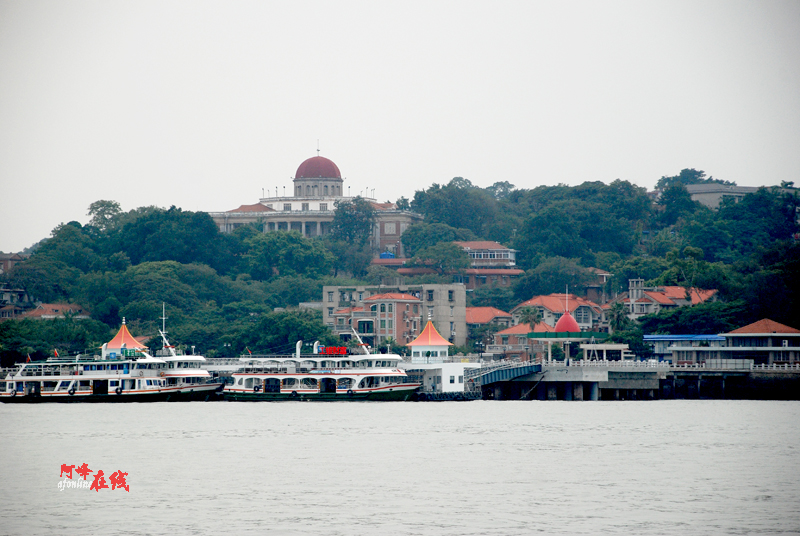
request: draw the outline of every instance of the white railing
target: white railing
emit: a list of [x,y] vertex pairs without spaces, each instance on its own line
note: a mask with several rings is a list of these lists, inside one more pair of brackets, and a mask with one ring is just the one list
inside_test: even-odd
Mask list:
[[543,364],[546,366],[561,366],[596,367],[602,367],[606,368],[611,367],[640,368],[660,368],[665,369],[670,367],[669,363],[665,362],[652,361],[614,360],[572,360],[568,363],[561,361],[545,360]]

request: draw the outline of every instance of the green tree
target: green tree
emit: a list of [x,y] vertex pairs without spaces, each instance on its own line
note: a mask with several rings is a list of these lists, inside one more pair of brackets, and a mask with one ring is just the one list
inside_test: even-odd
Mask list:
[[680,218],[689,218],[696,210],[702,210],[703,208],[700,204],[692,200],[688,191],[684,185],[680,184],[673,184],[665,189],[662,193],[659,199],[659,205],[664,208],[660,218],[661,225],[667,226],[676,224]]
[[117,226],[122,212],[120,204],[115,201],[99,200],[90,204],[87,215],[92,216],[89,225],[95,229],[100,233],[105,233]]
[[354,244],[364,245],[369,242],[375,221],[375,210],[369,201],[359,196],[351,200],[341,200],[335,202],[334,218],[331,224],[331,238]]
[[613,333],[624,331],[630,327],[631,322],[628,316],[628,311],[622,302],[614,302],[611,306],[608,313],[609,317],[609,325]]
[[321,240],[306,238],[296,231],[290,232],[274,232],[254,234],[245,240],[248,249],[243,258],[244,270],[256,279],[266,281],[280,276],[291,275],[302,275],[313,278],[317,278],[328,275],[332,272],[334,261],[334,256],[324,245]]
[[504,286],[487,285],[483,285],[468,293],[469,307],[493,307],[503,311],[509,311],[519,302],[514,295],[512,289]]
[[728,181],[716,179],[712,177],[706,177],[705,171],[700,171],[693,169],[683,169],[678,175],[669,177],[663,175],[656,184],[656,189],[663,190],[675,185],[679,185],[684,186],[692,184],[700,184],[715,183],[733,186],[737,183]]
[[477,239],[473,232],[468,229],[457,229],[442,223],[425,224],[427,223],[419,223],[411,226],[404,232],[401,238],[407,256],[413,257],[419,251],[428,247],[434,246],[442,242],[465,241],[472,241]]
[[526,271],[515,283],[513,287],[514,295],[520,300],[527,300],[533,296],[550,294],[556,292],[564,292],[567,286],[573,291],[579,293],[583,291],[589,283],[595,280],[596,276],[593,272],[579,265],[576,260],[562,257],[545,257],[533,268]]
[[541,309],[537,307],[525,307],[520,310],[520,324],[528,324],[530,327],[532,329],[541,322],[543,318]]
[[412,265],[427,267],[433,269],[440,275],[455,273],[460,273],[469,268],[471,262],[469,257],[462,247],[450,242],[443,242],[426,248],[418,252],[410,261]]

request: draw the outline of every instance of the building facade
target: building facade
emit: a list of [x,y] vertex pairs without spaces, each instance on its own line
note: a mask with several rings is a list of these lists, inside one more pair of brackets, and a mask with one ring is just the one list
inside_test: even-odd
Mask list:
[[519,323],[522,311],[526,307],[538,308],[542,316],[542,322],[554,328],[562,316],[566,313],[571,313],[578,325],[582,331],[591,331],[600,327],[604,318],[602,308],[594,302],[572,294],[554,293],[549,295],[537,296],[518,305],[511,310],[515,325]]
[[344,339],[350,339],[354,329],[365,342],[373,346],[381,346],[390,337],[402,345],[415,340],[428,320],[432,320],[439,332],[450,342],[457,346],[465,346],[467,337],[466,318],[466,288],[460,284],[419,284],[421,285],[377,286],[323,286],[322,306],[323,322]]
[[[278,196],[277,187],[275,197],[262,197],[257,204],[245,205],[229,211],[208,213],[223,233],[231,232],[241,226],[255,224],[264,232],[285,231],[296,231],[307,237],[321,236],[329,233],[337,202],[351,201],[357,197],[345,192],[344,182],[337,164],[326,158],[318,156],[305,160],[296,171],[290,196]],[[376,218],[369,242],[376,254],[387,251],[397,256],[404,256],[400,237],[407,227],[422,220],[422,216],[407,210],[398,209],[394,203],[379,203],[369,195],[360,196],[370,203],[375,211]]]

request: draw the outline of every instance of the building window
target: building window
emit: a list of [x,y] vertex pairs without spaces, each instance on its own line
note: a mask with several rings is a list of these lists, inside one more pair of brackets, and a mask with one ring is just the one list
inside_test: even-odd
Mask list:
[[450,383],[453,384],[455,383],[455,376],[450,376]]
[[381,329],[385,329],[386,327],[386,321],[382,319],[380,321],[380,327]]
[[465,275],[464,278],[464,282],[465,284],[469,284],[470,282],[470,277],[469,275]]
[[309,203],[302,203],[301,206],[301,210],[304,211],[309,211]]
[[273,208],[273,204],[270,203],[266,205],[267,207],[267,208],[271,209]]
[[413,312],[414,314],[418,314],[418,305],[414,304],[416,305],[413,305]]
[[328,294],[328,302],[333,302],[334,300],[334,293],[333,291],[329,291]]
[[[319,210],[322,211],[326,211],[328,210],[327,203],[320,203],[320,207]],[[327,190],[327,186],[326,185],[326,190]],[[326,192],[327,195],[327,191]]]
[[454,315],[454,308],[452,305],[450,308],[450,317],[453,317]]
[[396,234],[396,223],[385,223],[384,226],[384,234],[388,235],[392,235]]
[[328,185],[324,185],[324,195],[328,195]]
[[331,316],[333,315],[334,308],[332,307],[330,307],[326,310],[328,310],[328,315]]
[[428,290],[427,293],[427,301],[433,301],[434,297],[434,291],[432,290]]
[[283,205],[283,210],[286,211],[291,211],[292,207],[290,203],[287,203]]
[[458,382],[459,384],[463,384],[464,380],[462,379],[464,378],[462,374],[461,376],[459,376]]
[[388,329],[392,329],[393,327],[393,320],[389,319],[388,322]]
[[429,306],[428,309],[428,316],[429,318],[433,318],[434,308],[433,306]]
[[453,290],[449,290],[448,293],[448,300],[452,302],[453,300],[454,302],[454,292]]
[[384,304],[380,304],[380,311],[381,313],[385,313],[386,311],[386,305]]
[[363,292],[359,292],[358,295],[358,300],[359,302],[363,301]]
[[388,304],[388,312],[391,313],[393,312],[393,304],[389,303],[391,304]]

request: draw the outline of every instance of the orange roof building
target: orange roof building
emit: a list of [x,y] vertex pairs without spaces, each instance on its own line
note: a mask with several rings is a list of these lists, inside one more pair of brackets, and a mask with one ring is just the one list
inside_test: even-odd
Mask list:
[[466,321],[467,325],[483,325],[491,323],[495,323],[500,325],[507,326],[512,322],[512,315],[506,312],[493,307],[466,307]]
[[432,322],[429,320],[420,335],[413,341],[405,345],[412,348],[412,363],[441,363],[448,354],[448,347],[453,345],[439,334]]
[[519,322],[522,310],[527,307],[538,308],[542,314],[542,321],[555,329],[558,322],[566,313],[570,313],[576,323],[580,327],[579,331],[591,331],[593,327],[599,325],[602,319],[602,308],[597,304],[589,300],[572,294],[558,293],[548,295],[536,296],[514,307],[511,312],[515,320]]

